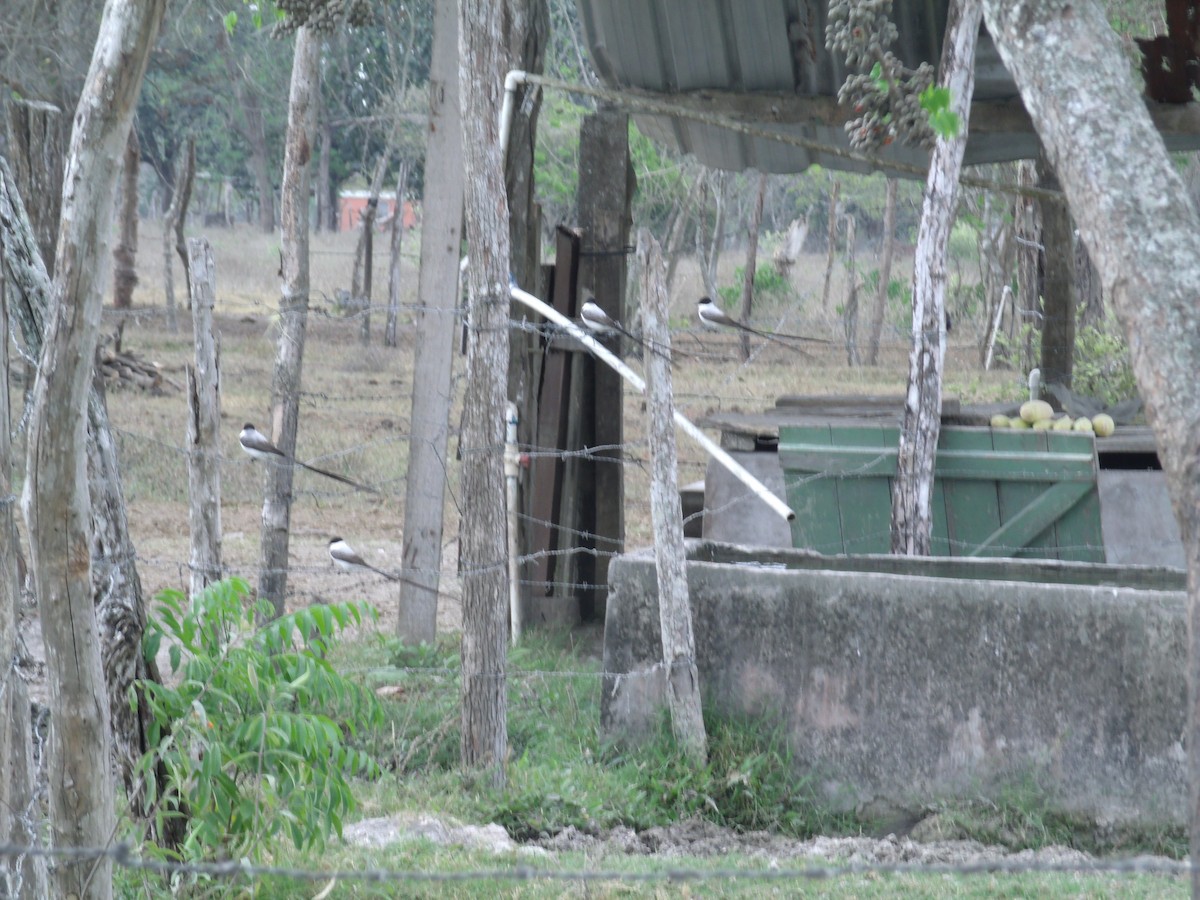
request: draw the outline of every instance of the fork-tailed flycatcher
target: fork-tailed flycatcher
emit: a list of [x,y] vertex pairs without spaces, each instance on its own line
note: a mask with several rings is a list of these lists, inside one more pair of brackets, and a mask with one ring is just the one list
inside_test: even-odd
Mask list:
[[586,329],[598,335],[603,336],[617,333],[624,336],[635,344],[656,353],[664,358],[668,358],[665,353],[652,347],[645,341],[636,336],[623,327],[619,322],[608,315],[593,298],[588,298],[582,305],[579,316]]
[[328,548],[330,557],[339,568],[345,571],[369,571],[379,575],[389,580],[399,580],[397,576],[375,567],[367,562],[358,554],[340,537],[333,537],[330,542]]
[[731,329],[740,330],[776,342],[795,351],[803,353],[804,351],[788,343],[787,339],[820,343],[830,343],[828,340],[797,335],[783,335],[758,330],[735,320],[723,311],[708,297],[702,297],[698,304],[697,313],[702,325],[711,330]]
[[375,493],[374,489],[343,476],[308,464],[290,457],[285,454],[251,423],[245,423],[239,437],[239,442],[243,450],[253,458],[264,461],[293,463],[313,472],[362,490]]

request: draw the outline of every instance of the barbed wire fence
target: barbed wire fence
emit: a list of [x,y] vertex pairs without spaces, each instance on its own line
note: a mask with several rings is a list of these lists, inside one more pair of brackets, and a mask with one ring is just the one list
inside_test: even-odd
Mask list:
[[[296,393],[306,415],[339,425],[334,434],[323,433],[310,463],[348,468],[373,459],[370,483],[379,493],[371,497],[343,487],[326,486],[313,475],[298,481],[294,503],[356,520],[369,519],[382,508],[398,509],[404,498],[403,452],[412,436],[404,410],[409,400],[402,366],[381,365],[376,377],[365,382],[359,369],[346,374],[338,351],[358,346],[357,317],[389,308],[376,305],[341,316],[310,311],[306,387]],[[1070,865],[1030,861],[993,861],[941,867],[878,862],[782,869],[707,869],[667,868],[653,873],[564,869],[527,865],[461,872],[421,872],[366,868],[349,871],[256,866],[240,862],[205,864],[173,863],[141,856],[127,843],[85,849],[0,845],[0,858],[108,858],[121,867],[162,876],[199,876],[235,880],[277,877],[303,881],[356,881],[385,884],[476,881],[677,882],[714,879],[774,881],[827,879],[866,874],[954,874],[1046,872],[1183,875],[1187,864],[1158,860],[1083,861]],[[782,349],[762,344],[743,362],[735,339],[717,337],[687,324],[673,330],[681,348],[679,366],[705,369],[705,379],[680,379],[677,403],[724,410],[772,402],[744,384],[757,367],[804,367],[804,357],[789,358]],[[186,450],[182,434],[154,428],[121,400],[113,401],[113,429],[121,449],[123,477],[131,487],[133,509],[146,499],[179,505],[179,544],[186,547]],[[362,592],[380,596],[377,576],[340,575],[331,583],[332,563],[311,563],[306,561],[289,564],[289,605],[326,602],[333,593]],[[260,465],[240,453],[229,431],[221,464],[224,483],[233,488],[233,506],[256,506]],[[524,448],[534,455],[566,460],[592,459],[616,449],[630,482],[646,478],[647,441],[635,436],[617,447],[593,447],[564,451]],[[190,575],[185,549],[176,554],[158,550],[136,554],[144,580],[154,591],[170,585],[186,591]],[[522,564],[550,555],[617,555],[585,544],[601,537],[587,531],[525,515],[521,521],[542,526],[586,545],[523,555]],[[107,313],[106,320],[134,321],[149,333],[165,330],[165,309],[140,309],[130,313]],[[509,670],[508,678],[610,678],[623,674],[592,670]],[[589,582],[526,580],[521,585],[531,590],[560,590],[568,604],[570,592],[593,589]],[[456,684],[463,674],[454,668],[391,667],[399,675],[434,677]],[[631,521],[649,520],[649,500],[644,490],[626,490],[627,513]],[[703,479],[707,464],[695,451],[680,459],[681,483]],[[256,551],[226,557],[223,574],[238,574],[256,565]],[[747,490],[707,514],[729,510],[754,496]],[[447,313],[404,303],[400,311],[410,316]],[[460,511],[456,481],[449,480],[447,507]],[[265,366],[257,390],[264,408],[270,391]],[[467,571],[460,566],[437,574],[452,585]],[[641,396],[626,390],[626,410],[636,411]],[[453,391],[461,397],[462,365],[455,365]],[[911,337],[897,328],[895,346],[907,349]],[[125,560],[109,557],[92,561],[99,566],[117,565]],[[479,562],[479,570],[505,565],[504,560]],[[797,327],[785,312],[775,327]],[[236,345],[226,341],[226,372]],[[390,374],[396,390],[378,390]],[[405,354],[403,344],[398,351],[371,350],[378,354]],[[502,445],[476,451],[503,454]],[[1014,393],[1024,381],[1014,373]],[[390,423],[383,435],[378,427],[385,418]],[[154,402],[171,405],[170,395]],[[456,423],[452,423],[451,440],[457,439]]]

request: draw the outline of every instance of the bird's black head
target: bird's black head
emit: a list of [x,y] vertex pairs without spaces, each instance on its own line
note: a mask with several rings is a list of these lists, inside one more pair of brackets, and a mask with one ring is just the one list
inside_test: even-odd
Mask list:
[[712,302],[711,298],[707,296],[699,298],[698,305],[702,305],[711,304]]
[[243,430],[255,430],[255,426],[251,423],[248,422],[243,424]]
[[328,544],[332,545],[342,541],[342,539],[339,535],[334,537],[332,537]]

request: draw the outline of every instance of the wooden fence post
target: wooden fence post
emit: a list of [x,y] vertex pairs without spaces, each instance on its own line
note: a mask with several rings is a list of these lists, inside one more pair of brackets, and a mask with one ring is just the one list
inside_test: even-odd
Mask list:
[[638,235],[637,256],[643,279],[642,286],[644,335],[648,346],[656,350],[645,355],[648,424],[651,464],[651,502],[664,667],[667,672],[667,692],[673,732],[688,759],[703,764],[707,753],[688,590],[681,508],[677,480],[677,458],[674,425],[665,270],[660,246],[645,228]]
[[221,577],[220,450],[220,395],[219,340],[213,329],[213,311],[215,300],[215,268],[212,248],[206,238],[192,238],[188,242],[191,299],[196,366],[187,366],[188,425],[187,429],[191,592],[193,596]]

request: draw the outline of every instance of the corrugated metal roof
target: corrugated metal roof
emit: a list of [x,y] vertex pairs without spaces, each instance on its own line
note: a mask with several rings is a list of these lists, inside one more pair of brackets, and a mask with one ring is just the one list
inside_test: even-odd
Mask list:
[[[834,99],[848,72],[844,59],[825,50],[826,1],[822,0],[576,0],[581,22],[595,71],[610,88],[635,88],[670,94],[702,90]],[[753,169],[773,173],[800,172],[815,163],[842,170],[868,170],[871,166],[681,117],[635,115],[637,125],[649,138],[695,157],[710,167],[733,170]],[[911,69],[925,61],[938,62],[949,0],[895,0],[893,16],[900,34],[891,49]],[[1030,158],[1037,154],[1038,140],[1023,115],[1007,115],[987,130],[972,122],[964,162],[974,164]],[[976,56],[975,101],[1019,101],[1019,94],[989,35],[982,30]],[[825,145],[850,149],[841,122],[827,123],[814,116],[796,124],[770,124],[773,129]],[[927,151],[894,144],[882,149],[879,159],[924,167],[928,161]],[[1169,141],[1176,150],[1196,145],[1196,136]]]

